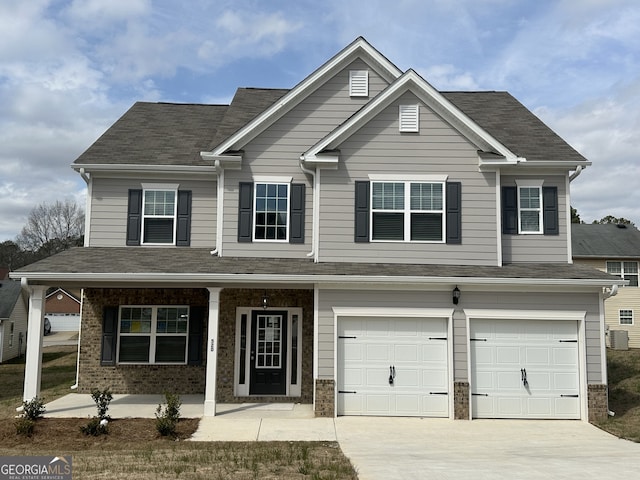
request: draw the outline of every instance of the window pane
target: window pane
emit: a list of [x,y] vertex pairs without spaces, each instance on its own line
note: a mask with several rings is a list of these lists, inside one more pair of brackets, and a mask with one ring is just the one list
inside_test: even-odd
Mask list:
[[624,262],[624,270],[625,274],[630,273],[638,273],[638,266],[637,262]]
[[400,213],[387,213],[373,212],[373,240],[404,240],[404,214]]
[[150,336],[120,336],[119,358],[119,362],[149,363],[150,340]]
[[404,183],[390,183],[374,182],[372,190],[373,192],[372,201],[373,209],[376,210],[404,210]]
[[621,262],[607,262],[607,272],[611,274],[619,274],[622,272],[621,267],[622,266]]
[[529,211],[521,211],[521,230],[524,232],[539,232],[539,213],[534,211],[535,212]]
[[156,342],[156,347],[155,362],[162,363],[185,363],[186,347],[186,336],[158,336]]
[[622,325],[632,325],[633,323],[633,311],[631,310],[620,310],[619,313],[619,323]]
[[520,188],[520,208],[540,208],[540,189],[536,187],[534,188]]
[[411,183],[411,198],[410,200],[411,210],[442,210],[443,206],[443,186],[439,183]]
[[411,241],[442,241],[443,237],[442,218],[442,214],[419,214],[413,213],[411,216]]
[[173,219],[145,218],[144,235],[143,243],[173,243]]
[[145,191],[144,206],[144,214],[154,216],[170,216],[174,215],[175,199],[175,191],[156,191],[151,190]]
[[638,287],[638,275],[625,275],[625,280],[627,280],[630,282],[629,285],[630,286]]

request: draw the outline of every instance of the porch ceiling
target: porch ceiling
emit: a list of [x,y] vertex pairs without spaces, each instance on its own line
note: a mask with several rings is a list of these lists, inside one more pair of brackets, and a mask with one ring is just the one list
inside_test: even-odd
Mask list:
[[270,283],[295,285],[321,283],[379,283],[430,284],[457,283],[461,284],[548,285],[594,287],[624,283],[619,278],[584,265],[556,264],[513,264],[502,266],[473,266],[338,262],[315,263],[305,259],[217,257],[211,255],[209,249],[128,247],[123,248],[86,247],[71,249],[12,272],[11,277],[24,279],[31,284],[77,284],[88,286],[135,284],[193,285]]

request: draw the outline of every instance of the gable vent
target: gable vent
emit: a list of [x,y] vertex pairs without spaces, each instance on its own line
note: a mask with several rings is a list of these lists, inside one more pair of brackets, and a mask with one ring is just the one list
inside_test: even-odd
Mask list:
[[399,132],[419,132],[419,104],[413,105],[399,105]]
[[349,86],[350,96],[361,96],[368,97],[368,70],[350,70],[349,80],[350,82]]

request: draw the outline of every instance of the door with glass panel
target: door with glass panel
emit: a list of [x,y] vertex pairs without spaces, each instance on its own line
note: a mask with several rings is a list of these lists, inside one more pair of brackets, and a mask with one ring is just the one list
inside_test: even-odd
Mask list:
[[281,311],[253,311],[252,315],[251,330],[252,328],[250,363],[250,385],[249,394],[254,395],[286,395],[287,348],[287,312]]

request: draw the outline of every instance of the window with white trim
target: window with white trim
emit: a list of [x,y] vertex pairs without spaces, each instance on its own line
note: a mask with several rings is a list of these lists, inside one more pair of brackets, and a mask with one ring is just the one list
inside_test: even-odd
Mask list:
[[255,182],[254,235],[254,240],[257,241],[263,240],[268,241],[288,241],[289,195],[289,184],[285,183],[261,183]]
[[638,287],[639,283],[638,281],[639,275],[638,262],[610,261],[606,262],[607,273],[619,276],[621,278],[629,281],[629,287]]
[[626,309],[622,309],[620,310],[619,311],[619,324],[622,325],[632,325],[634,324],[633,317],[633,310]]
[[443,242],[445,227],[444,182],[395,181],[391,182],[372,181],[371,186],[371,240],[376,241],[405,241],[428,242]]
[[14,338],[15,322],[13,321],[11,321],[10,326],[9,345],[7,346],[11,347],[13,346]]
[[413,104],[411,105],[399,105],[399,132],[419,132],[419,104]]
[[189,313],[189,306],[121,306],[119,310],[118,329],[118,363],[147,364],[187,364],[187,358]]
[[351,70],[349,73],[349,95],[353,97],[368,97],[368,70]]
[[543,233],[542,208],[542,185],[538,186],[518,185],[518,205],[519,233],[526,234],[528,233],[539,234]]
[[177,187],[174,189],[143,189],[143,196],[142,244],[174,244],[175,240],[177,205]]

